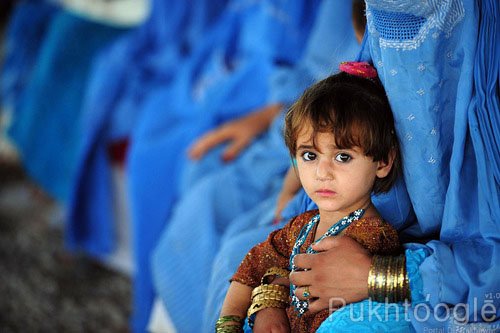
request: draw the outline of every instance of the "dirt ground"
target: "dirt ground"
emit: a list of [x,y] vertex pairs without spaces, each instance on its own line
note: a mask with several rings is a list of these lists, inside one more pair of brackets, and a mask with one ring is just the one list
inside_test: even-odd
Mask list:
[[129,277],[113,271],[85,257],[72,255],[65,251],[63,243],[63,219],[61,209],[32,183],[25,176],[18,164],[4,161],[0,159],[0,332],[129,332],[128,324],[131,308],[131,282]]

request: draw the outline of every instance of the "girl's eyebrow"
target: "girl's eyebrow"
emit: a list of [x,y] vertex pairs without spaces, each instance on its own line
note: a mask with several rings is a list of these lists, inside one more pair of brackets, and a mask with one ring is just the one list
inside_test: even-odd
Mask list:
[[302,144],[298,146],[297,149],[297,150],[304,149],[314,149],[314,147],[315,146],[306,144]]

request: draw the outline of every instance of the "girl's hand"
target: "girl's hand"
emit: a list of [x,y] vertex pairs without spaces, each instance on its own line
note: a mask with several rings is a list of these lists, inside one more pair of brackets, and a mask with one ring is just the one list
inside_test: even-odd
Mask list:
[[276,115],[280,112],[282,108],[281,104],[272,104],[264,107],[255,111],[244,117],[227,123],[207,133],[197,140],[189,149],[188,154],[191,159],[198,160],[202,158],[208,151],[225,142],[229,142],[228,146],[223,153],[222,158],[225,161],[230,161],[234,159],[251,143],[253,139],[267,129]]
[[268,332],[277,333],[286,333],[290,332],[290,326],[287,315],[285,309],[273,308],[266,308],[261,310],[256,313],[255,321],[253,329],[253,332],[258,333],[270,333]]
[[301,269],[309,269],[305,271],[298,271],[290,273],[290,281],[298,287],[295,292],[299,299],[304,299],[303,295],[305,286],[309,286],[308,290],[312,298],[309,305],[309,311],[316,312],[325,309],[334,310],[342,306],[368,298],[368,290],[367,281],[372,258],[368,251],[350,237],[344,236],[329,237],[314,245],[313,249],[319,252],[315,254],[300,254],[295,257],[294,264]]

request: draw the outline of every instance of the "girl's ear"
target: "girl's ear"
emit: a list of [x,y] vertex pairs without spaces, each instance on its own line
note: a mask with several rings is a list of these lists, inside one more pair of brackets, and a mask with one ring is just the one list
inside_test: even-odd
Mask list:
[[396,154],[396,152],[393,148],[389,153],[387,162],[382,160],[377,162],[378,164],[377,168],[376,175],[379,178],[383,178],[387,176],[391,170],[391,169],[393,165]]

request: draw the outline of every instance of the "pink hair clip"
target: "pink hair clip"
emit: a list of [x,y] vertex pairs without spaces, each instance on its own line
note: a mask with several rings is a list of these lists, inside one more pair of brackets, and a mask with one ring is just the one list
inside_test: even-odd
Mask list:
[[373,66],[366,62],[357,62],[352,61],[348,62],[340,62],[339,69],[344,72],[352,75],[365,78],[372,79],[377,77],[377,71]]

